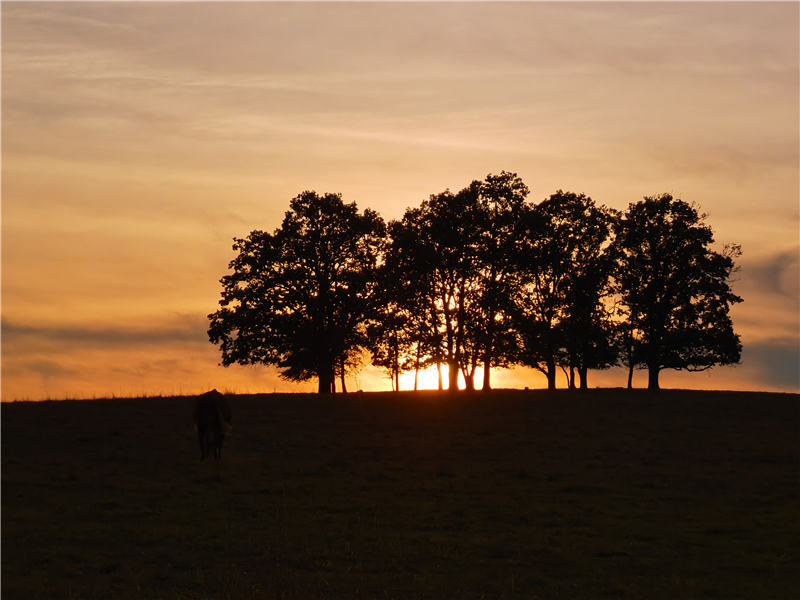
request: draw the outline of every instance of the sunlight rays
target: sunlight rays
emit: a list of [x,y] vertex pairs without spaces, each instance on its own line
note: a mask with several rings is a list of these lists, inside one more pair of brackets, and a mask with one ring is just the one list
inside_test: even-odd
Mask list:
[[[417,390],[435,390],[439,389],[439,373],[435,365],[418,371],[417,386]],[[400,391],[414,390],[415,376],[414,370],[400,374]],[[476,389],[480,389],[483,381],[483,375],[484,371],[482,367],[477,367],[474,380]],[[445,363],[441,367],[441,378],[443,389],[447,388],[449,368]],[[464,391],[465,387],[464,376],[460,372],[459,377],[459,389]]]

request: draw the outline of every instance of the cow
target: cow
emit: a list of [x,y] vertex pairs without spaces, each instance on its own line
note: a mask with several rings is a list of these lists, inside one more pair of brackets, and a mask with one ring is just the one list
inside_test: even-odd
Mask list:
[[231,418],[231,412],[230,407],[224,395],[215,389],[198,396],[194,412],[194,417],[200,445],[201,461],[213,451],[214,459],[221,460],[221,449],[226,433],[230,430]]

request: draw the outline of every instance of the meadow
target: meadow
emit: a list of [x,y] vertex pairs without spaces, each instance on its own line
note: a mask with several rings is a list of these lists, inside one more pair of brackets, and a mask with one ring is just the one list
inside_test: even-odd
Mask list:
[[356,393],[325,398],[303,394],[231,396],[234,431],[225,441],[221,461],[201,461],[192,419],[192,397],[2,403],[2,598],[89,598],[251,599],[269,598],[475,598],[775,599],[800,597],[800,395],[728,392],[593,390],[586,392],[532,390],[450,395],[438,393]]

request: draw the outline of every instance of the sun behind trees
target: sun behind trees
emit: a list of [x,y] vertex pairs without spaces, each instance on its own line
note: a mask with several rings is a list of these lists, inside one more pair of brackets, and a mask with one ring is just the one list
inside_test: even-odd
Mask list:
[[209,339],[222,349],[222,364],[272,364],[287,381],[319,380],[319,393],[335,393],[337,375],[345,392],[345,376],[369,361],[387,371],[397,391],[400,373],[437,366],[442,389],[442,365],[448,365],[448,389],[456,391],[459,373],[472,391],[478,366],[484,367],[483,390],[490,390],[490,369],[527,365],[545,374],[550,389],[555,388],[557,368],[563,369],[572,388],[578,373],[581,389],[588,388],[588,371],[622,365],[649,370],[649,388],[657,389],[661,369],[698,370],[739,363],[742,346],[729,318],[729,307],[742,299],[732,293],[729,280],[741,251],[736,245],[725,246],[721,254],[710,249],[714,235],[694,206],[666,194],[631,204],[625,213],[597,205],[587,195],[558,191],[537,205],[527,201],[528,189],[516,174],[504,172],[473,183],[455,194],[446,189],[386,226],[378,214],[343,202],[340,195],[307,191],[294,198],[280,228],[272,234],[254,230],[247,239],[234,239],[238,255],[230,264],[233,273],[222,278],[221,308],[210,316]]

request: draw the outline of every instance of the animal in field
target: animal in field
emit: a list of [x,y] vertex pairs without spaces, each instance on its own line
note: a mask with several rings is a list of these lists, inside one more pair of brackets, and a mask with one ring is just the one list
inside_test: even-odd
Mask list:
[[198,396],[194,412],[194,417],[200,445],[201,460],[203,460],[213,452],[214,460],[220,460],[223,441],[231,426],[231,412],[230,407],[224,395],[215,389]]

